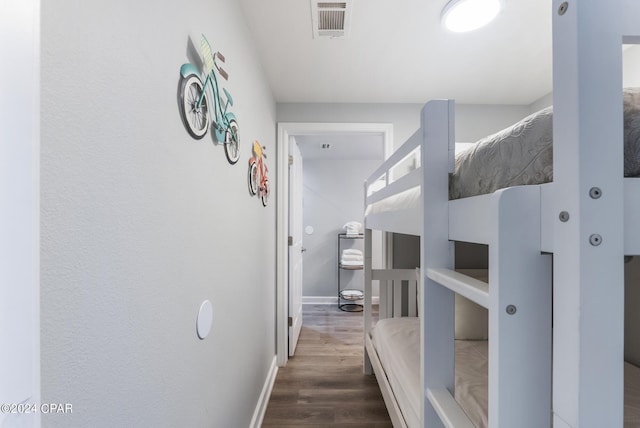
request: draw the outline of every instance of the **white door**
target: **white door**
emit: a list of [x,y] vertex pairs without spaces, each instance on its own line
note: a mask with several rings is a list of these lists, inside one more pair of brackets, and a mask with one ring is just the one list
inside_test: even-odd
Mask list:
[[292,137],[290,144],[289,177],[289,326],[289,356],[293,356],[302,326],[302,293],[303,271],[303,255],[304,249],[302,245],[303,227],[302,217],[303,213],[303,205],[302,196],[303,192],[302,159],[298,146]]

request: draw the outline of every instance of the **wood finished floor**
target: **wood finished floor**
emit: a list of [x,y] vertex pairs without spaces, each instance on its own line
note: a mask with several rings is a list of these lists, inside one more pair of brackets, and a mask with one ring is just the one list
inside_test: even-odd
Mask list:
[[391,428],[392,425],[375,377],[363,375],[363,313],[342,312],[334,305],[305,305],[303,311],[303,325],[295,356],[290,359],[286,367],[279,369],[275,383],[262,425],[263,428],[289,427]]

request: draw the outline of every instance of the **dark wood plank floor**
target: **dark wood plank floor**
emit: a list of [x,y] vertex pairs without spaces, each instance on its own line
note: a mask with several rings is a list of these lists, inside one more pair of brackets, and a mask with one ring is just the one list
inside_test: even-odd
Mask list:
[[284,368],[279,370],[262,426],[266,428],[283,427],[334,427],[357,428],[388,428],[392,426],[375,377],[363,375],[363,313],[342,312],[334,305],[305,305],[303,311],[303,327],[295,355]]

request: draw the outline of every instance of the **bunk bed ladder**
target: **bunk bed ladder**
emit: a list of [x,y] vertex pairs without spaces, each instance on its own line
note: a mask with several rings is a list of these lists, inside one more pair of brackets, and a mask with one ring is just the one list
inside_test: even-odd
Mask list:
[[454,269],[453,243],[449,241],[447,228],[448,220],[448,177],[452,169],[450,151],[454,150],[454,102],[450,100],[435,100],[427,103],[421,113],[421,127],[423,144],[421,152],[421,163],[424,175],[422,188],[423,206],[423,221],[421,239],[421,271],[422,291],[420,300],[421,308],[421,362],[423,399],[422,404],[422,427],[437,427],[446,426],[447,421],[457,420],[465,414],[453,398],[454,382],[454,293],[447,288],[441,286],[426,275],[428,268]]
[[[428,149],[423,151],[425,182],[431,184],[423,188],[425,211],[422,241],[422,259],[424,290],[421,302],[423,306],[423,359],[425,402],[423,417],[423,426],[466,426],[464,414],[453,397],[454,357],[454,293],[461,294],[489,310],[489,427],[550,427],[551,420],[551,257],[541,254],[540,190],[538,186],[514,187],[500,190],[491,195],[476,199],[474,203],[486,205],[479,210],[467,210],[465,215],[455,208],[461,205],[448,201],[447,171],[442,171],[442,165],[450,165],[447,158],[450,154],[442,140],[452,141],[453,101],[437,101],[427,104],[423,113],[423,126]],[[457,233],[450,229],[449,217],[474,221],[468,213],[487,212],[490,226],[479,243],[489,244],[489,285],[453,270],[453,250],[449,238]]]

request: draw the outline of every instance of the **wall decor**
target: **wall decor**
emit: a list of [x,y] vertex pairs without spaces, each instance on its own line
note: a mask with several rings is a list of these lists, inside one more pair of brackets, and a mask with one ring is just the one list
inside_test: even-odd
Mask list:
[[266,159],[265,146],[261,146],[259,142],[256,139],[253,143],[253,156],[249,159],[248,181],[250,194],[254,195],[258,194],[262,202],[263,206],[267,206],[270,193],[270,187],[267,175],[268,169],[264,159]]
[[201,38],[201,51],[204,62],[202,77],[198,67],[191,63],[184,63],[180,69],[181,78],[180,103],[182,117],[189,134],[196,139],[201,139],[208,132],[210,119],[216,140],[224,145],[226,157],[231,164],[235,164],[239,159],[239,129],[237,120],[234,114],[228,110],[233,104],[233,98],[226,89],[221,88],[227,101],[223,101],[218,84],[218,75],[228,81],[228,74],[223,68],[219,66],[218,61],[225,63],[225,58],[219,51],[213,52],[207,39],[203,34]]

